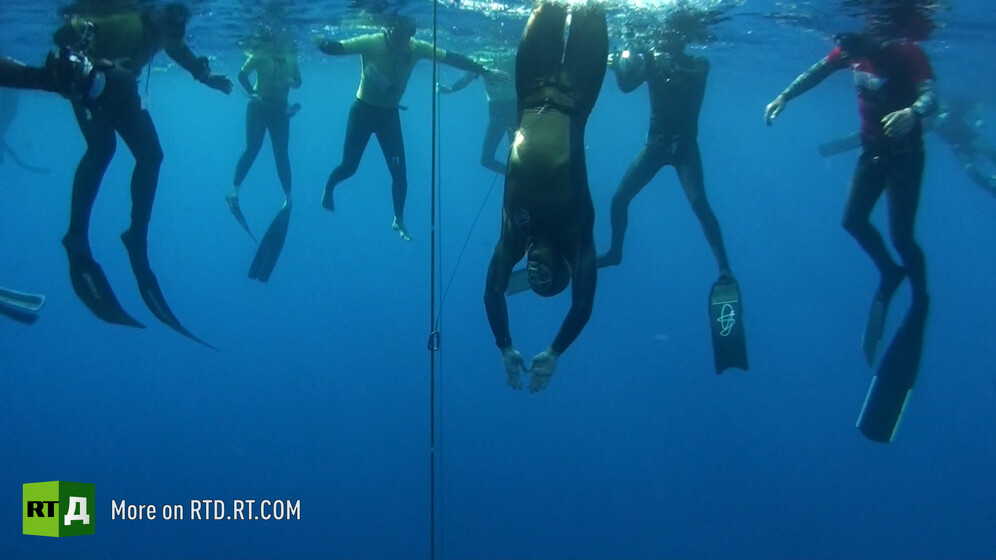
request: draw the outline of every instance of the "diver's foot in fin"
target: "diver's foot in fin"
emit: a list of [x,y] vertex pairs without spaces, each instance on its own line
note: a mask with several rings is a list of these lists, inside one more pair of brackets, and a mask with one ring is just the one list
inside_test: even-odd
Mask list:
[[408,242],[412,239],[403,221],[395,217],[395,218],[392,224],[392,229],[397,232],[400,238],[404,241]]
[[180,323],[167,304],[156,277],[149,264],[147,249],[147,243],[137,236],[130,229],[122,234],[121,238],[126,248],[142,299],[153,314],[164,324],[183,335],[213,350],[217,349],[196,336],[189,331]]
[[621,252],[616,252],[610,251],[596,258],[596,268],[600,269],[611,266],[616,266],[620,264],[622,259]]
[[897,266],[893,271],[882,276],[879,287],[871,304],[862,339],[862,347],[865,358],[869,366],[874,366],[877,350],[882,338],[888,308],[894,294],[906,276],[905,269]]
[[92,258],[90,250],[85,241],[74,239],[67,235],[62,241],[68,255],[70,279],[75,292],[81,301],[99,318],[108,323],[139,328],[145,328],[142,324],[129,315],[123,308],[117,299],[100,265]]
[[331,212],[335,210],[335,206],[333,196],[334,187],[331,187],[327,185],[323,191],[321,204],[324,208]]
[[289,198],[269,226],[258,248],[248,274],[249,278],[257,280],[264,283],[268,281],[282,250],[287,235],[291,206]]
[[225,199],[233,215],[242,228],[247,232],[254,242],[258,242],[252,233],[240,208],[238,194],[238,193],[234,191],[225,196]]

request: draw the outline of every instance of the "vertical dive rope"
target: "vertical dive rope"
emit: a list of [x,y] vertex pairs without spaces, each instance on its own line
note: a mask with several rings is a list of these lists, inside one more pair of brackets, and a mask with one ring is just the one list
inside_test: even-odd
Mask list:
[[439,332],[436,328],[436,252],[437,170],[437,94],[436,90],[438,62],[436,58],[437,40],[437,3],[433,1],[432,16],[432,39],[433,57],[431,91],[431,172],[430,185],[431,189],[430,248],[431,255],[430,272],[430,333],[427,347],[430,352],[430,443],[429,451],[430,479],[430,560],[435,560],[436,556],[436,407],[436,353],[439,348]]

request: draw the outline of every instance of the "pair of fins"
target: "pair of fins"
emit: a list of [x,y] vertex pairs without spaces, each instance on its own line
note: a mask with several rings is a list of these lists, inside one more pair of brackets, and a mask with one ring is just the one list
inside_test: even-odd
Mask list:
[[[747,351],[743,317],[743,308],[739,286],[733,275],[722,275],[712,286],[709,295],[709,305],[708,309],[712,336],[714,359],[717,375],[731,368],[748,369]],[[513,295],[530,289],[527,270],[523,268],[514,271],[510,278],[506,295]]]
[[[96,316],[108,323],[137,328],[146,328],[142,324],[125,311],[116,297],[102,268],[92,257],[89,250],[71,250],[71,244],[64,239],[70,266],[70,277],[75,293]],[[192,333],[181,324],[168,305],[156,277],[149,264],[146,244],[135,239],[128,230],[121,236],[129,256],[129,260],[142,298],[152,313],[164,324],[188,338],[214,350],[218,350]]]
[[[923,296],[914,300],[885,352],[868,389],[856,426],[868,440],[883,443],[891,442],[894,438],[918,375],[922,351],[922,344],[930,298]],[[877,293],[870,308],[862,342],[863,351],[868,364],[873,367],[878,347],[881,340],[889,304],[895,289],[885,293]]]
[[228,195],[226,200],[233,215],[239,224],[253,240],[258,243],[257,251],[250,267],[248,277],[264,283],[268,281],[278,260],[285,242],[289,226],[290,212],[291,206],[289,202],[284,204],[269,226],[261,241],[257,241],[251,231],[239,205],[237,196]]
[[45,295],[17,291],[6,288],[0,287],[0,314],[8,317],[16,321],[26,324],[32,324],[38,319],[38,315],[46,300]]

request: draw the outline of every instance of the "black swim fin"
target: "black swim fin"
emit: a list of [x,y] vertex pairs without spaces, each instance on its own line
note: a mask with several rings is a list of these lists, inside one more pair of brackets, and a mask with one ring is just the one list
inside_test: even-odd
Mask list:
[[[75,253],[66,248],[69,261],[69,270],[72,286],[79,299],[99,318],[108,323],[139,328],[144,328],[144,325],[129,315],[123,308],[117,299],[100,265],[88,253]],[[64,238],[64,246],[68,243]]]
[[257,252],[251,265],[248,276],[261,282],[267,282],[273,270],[282,250],[287,235],[290,215],[290,206],[285,205],[278,213],[271,223],[258,247]]
[[45,296],[38,294],[34,294],[16,291],[0,287],[0,315],[4,315],[16,321],[26,324],[32,324],[36,321],[38,317],[37,313],[45,303]]
[[253,241],[259,243],[252,233],[242,212],[240,207],[238,197],[230,194],[226,195],[225,199],[233,215],[242,228],[246,231]]
[[922,301],[914,302],[904,318],[902,323],[885,353],[878,370],[873,378],[857,422],[857,427],[865,437],[872,441],[884,443],[892,442],[918,374],[928,306],[926,296]]
[[217,351],[216,348],[194,335],[180,323],[166,302],[156,277],[149,264],[146,244],[141,243],[134,239],[128,230],[121,237],[128,253],[129,258],[138,286],[141,296],[147,306],[158,319],[169,327],[183,335],[207,347]]
[[742,304],[739,287],[735,279],[730,275],[723,275],[712,286],[709,298],[709,314],[712,336],[715,366],[717,375],[732,367],[747,370],[748,364]]
[[528,272],[526,268],[520,268],[522,269],[514,270],[509,280],[508,286],[505,292],[506,295],[514,295],[531,289],[528,276]]

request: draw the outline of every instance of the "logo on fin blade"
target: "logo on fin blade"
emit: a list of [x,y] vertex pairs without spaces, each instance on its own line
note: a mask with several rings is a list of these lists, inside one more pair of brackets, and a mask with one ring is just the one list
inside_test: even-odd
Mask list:
[[719,334],[724,337],[728,336],[736,323],[736,313],[734,307],[728,303],[724,303],[722,307],[719,315],[716,320],[719,323],[721,330]]

